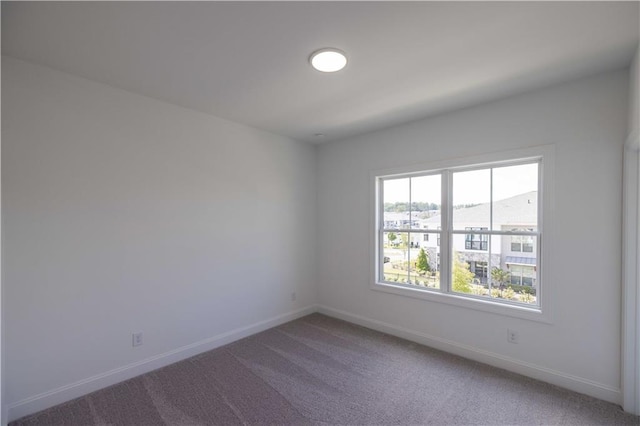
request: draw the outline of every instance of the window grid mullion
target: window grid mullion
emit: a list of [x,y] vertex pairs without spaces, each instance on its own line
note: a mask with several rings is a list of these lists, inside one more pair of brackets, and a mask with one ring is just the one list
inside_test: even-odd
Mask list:
[[413,233],[432,234],[430,233],[437,234],[442,234],[441,230],[421,228],[410,229],[408,228],[383,228],[381,229],[385,232],[404,233]]
[[442,187],[441,192],[441,208],[442,212],[441,215],[442,221],[441,225],[443,232],[441,239],[440,255],[441,273],[440,272],[441,282],[441,290],[446,293],[451,293],[452,287],[452,255],[451,251],[452,243],[452,209],[449,207],[452,202],[452,176],[451,172],[447,170],[442,173],[441,183]]
[[[491,234],[488,238],[488,245],[487,274],[487,280],[489,292],[489,297],[493,298],[491,290],[493,285],[491,273],[492,266],[491,262],[492,254],[492,237]],[[490,170],[490,191],[489,210],[490,216],[489,229],[493,231],[493,167]]]
[[536,253],[537,265],[535,273],[537,302],[539,307],[541,306],[542,294],[542,286],[540,285],[541,269],[545,267],[542,261],[542,233],[544,229],[544,217],[541,213],[543,203],[542,200],[543,185],[542,178],[543,166],[541,161],[538,161],[538,191],[537,196],[538,198],[536,215],[537,219],[537,231],[539,235],[537,235]]
[[[538,237],[541,233],[538,231],[521,231],[523,232],[515,231],[503,231],[477,230],[473,230],[452,230],[451,233],[454,234],[468,234],[487,235],[510,236],[531,236]],[[430,232],[435,232],[434,230]]]
[[[411,283],[411,249],[410,245],[411,237],[411,232],[409,231],[407,233],[407,283]],[[412,179],[410,176],[409,181],[409,230],[413,229],[412,222]]]
[[384,250],[382,249],[384,238],[384,180],[380,179],[378,182],[378,200],[380,200],[378,204],[378,229],[380,230],[378,236],[378,278],[380,281],[384,281]]

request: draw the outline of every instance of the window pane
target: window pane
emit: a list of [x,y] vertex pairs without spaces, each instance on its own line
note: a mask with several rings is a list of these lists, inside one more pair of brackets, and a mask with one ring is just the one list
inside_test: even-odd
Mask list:
[[441,224],[440,206],[441,202],[441,174],[411,178],[411,220],[412,228],[427,229],[437,229]]
[[504,167],[493,168],[493,230],[503,230],[508,227],[516,225],[522,227],[537,227],[537,217],[538,163]]
[[[480,235],[485,239],[490,240],[487,251],[483,252],[472,250],[467,250],[455,244],[455,237],[463,235],[456,234],[454,238],[452,274],[452,288],[453,292],[487,297],[499,301],[503,300],[518,303],[537,304],[536,269],[536,261],[535,256],[518,252],[516,257],[511,252],[511,242],[512,236],[493,235],[495,236]],[[534,237],[526,236],[516,236],[520,238],[534,239]],[[534,241],[531,246],[536,246]]]
[[406,229],[410,226],[409,208],[410,192],[409,194],[410,182],[409,178],[403,178],[401,179],[389,179],[383,181],[384,228]]
[[[536,254],[537,238],[532,236],[518,236],[523,242],[523,251],[514,253],[510,251],[504,252],[501,258],[501,267],[508,275],[508,285],[505,294],[509,300],[533,305],[537,305],[537,292],[538,288],[537,277],[537,261]],[[531,247],[531,251],[524,251],[527,246]],[[515,237],[504,237],[503,240]],[[508,246],[503,243],[503,249]]]
[[475,235],[488,248],[484,251],[468,250],[457,250],[454,244],[455,255],[457,260],[453,265],[452,275],[453,283],[453,289],[455,292],[471,294],[478,296],[493,297],[498,297],[495,288],[501,284],[495,280],[500,277],[493,272],[496,268],[500,270],[501,260],[501,236],[491,236],[484,234]]
[[435,245],[436,238],[436,234],[411,234],[411,238],[422,239],[423,235],[429,235],[429,240],[431,243],[425,243],[420,247],[409,248],[409,283],[417,286],[440,289],[439,248]]
[[385,232],[383,235],[382,247],[383,245],[383,280],[389,282],[408,283],[409,275],[408,265],[409,255],[409,251],[408,247],[409,237],[408,233],[403,233]]
[[463,230],[467,227],[480,227],[489,228],[490,212],[489,206],[490,200],[490,169],[484,169],[462,172],[457,172],[453,173],[453,228],[457,230]]

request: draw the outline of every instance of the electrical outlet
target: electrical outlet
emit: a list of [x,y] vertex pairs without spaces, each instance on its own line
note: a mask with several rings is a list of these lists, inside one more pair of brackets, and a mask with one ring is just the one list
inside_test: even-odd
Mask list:
[[132,346],[139,346],[143,344],[143,334],[142,332],[132,333]]
[[291,293],[291,301],[295,301],[297,300],[297,296],[295,291]]
[[517,331],[510,329],[508,329],[507,332],[507,340],[509,343],[518,344],[520,339],[519,337],[519,333]]

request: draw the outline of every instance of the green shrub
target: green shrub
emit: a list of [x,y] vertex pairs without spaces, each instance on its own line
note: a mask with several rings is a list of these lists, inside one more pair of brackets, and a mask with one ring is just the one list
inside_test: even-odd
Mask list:
[[526,303],[530,303],[534,302],[535,299],[534,296],[528,293],[522,292],[519,293],[520,297],[520,301]]
[[453,283],[452,287],[455,292],[464,293],[471,293],[471,282],[475,274],[469,271],[470,267],[468,263],[461,260],[458,255],[454,253],[453,276]]
[[525,285],[520,285],[510,284],[509,283],[508,288],[510,288],[517,293],[525,293],[531,295],[535,295],[536,293],[536,289],[531,286]]
[[514,300],[516,299],[515,294],[516,296],[516,292],[510,287],[509,287],[503,291],[503,296],[505,299]]

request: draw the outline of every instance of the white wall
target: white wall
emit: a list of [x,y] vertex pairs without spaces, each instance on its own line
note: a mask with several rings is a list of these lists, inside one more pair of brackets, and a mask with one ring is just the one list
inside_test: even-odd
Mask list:
[[[0,425],[4,426],[7,422],[7,414],[4,393],[4,382],[3,375],[5,359],[3,355],[3,348],[2,343],[4,339],[4,323],[2,319],[4,315],[2,309],[2,297],[3,289],[2,280],[3,272],[2,274],[1,247],[0,243]],[[0,212],[2,211],[1,206],[1,176],[0,179]],[[3,220],[0,220],[0,242],[2,239],[1,224]],[[1,175],[1,153],[0,155],[0,177]],[[0,116],[0,130],[2,127],[1,122],[2,120]],[[2,74],[0,68],[0,79]],[[0,100],[1,98],[1,87],[0,89]]]
[[[5,401],[12,409],[11,418],[72,396],[74,385],[92,381],[103,385],[102,375],[244,327],[298,313],[318,299],[325,308],[466,347],[469,354],[485,354],[570,379],[567,383],[583,383],[581,390],[620,403],[620,242],[622,145],[627,133],[627,72],[615,72],[342,141],[314,148],[240,125],[9,58],[2,58],[3,320]],[[556,298],[554,322],[548,325],[369,290],[369,170],[550,143],[557,144],[555,253],[562,253],[551,267]],[[522,338],[518,345],[506,343],[506,327],[518,329]],[[144,331],[145,345],[132,349],[130,332]],[[315,167],[318,171],[318,212],[316,208]],[[291,291],[297,291],[297,302],[290,301]],[[576,247],[589,247],[584,256]]]
[[640,140],[640,44],[636,51],[636,52],[630,67],[630,81],[629,86],[630,90],[629,105],[629,113],[628,132],[630,138],[634,138],[633,144],[636,148],[639,148]]
[[[324,311],[365,324],[438,345],[465,355],[537,377],[612,401],[620,403],[621,194],[623,145],[626,138],[628,74],[626,70],[601,75],[345,140],[320,146],[318,152],[319,259],[318,297]],[[549,324],[508,317],[376,291],[369,288],[371,272],[370,249],[370,171],[476,155],[545,144],[556,144],[555,235],[545,235],[546,244],[553,244],[554,260],[548,267],[552,280],[541,285],[554,286],[553,324]],[[521,340],[519,344],[507,344],[506,327],[518,330]]]
[[[95,386],[109,383],[100,374],[112,372],[114,380],[124,378],[120,368],[248,326],[288,319],[315,303],[316,148],[237,124],[3,56],[2,69],[2,165],[4,332],[6,400],[13,418],[71,396],[90,389],[81,381],[95,378]],[[144,346],[132,348],[131,332],[144,332]],[[290,300],[293,290],[297,293],[297,301]],[[142,371],[135,368],[125,375]]]
[[639,153],[640,147],[640,45],[630,66],[630,81],[628,133],[624,153],[623,204],[623,281],[624,285],[622,298],[623,310],[623,333],[622,340],[623,359],[622,374],[623,408],[627,411],[640,415],[640,327],[638,326],[640,309],[640,283],[638,279],[640,275],[640,264],[638,260],[638,248],[640,244],[640,221],[638,200],[640,200],[640,157]]

